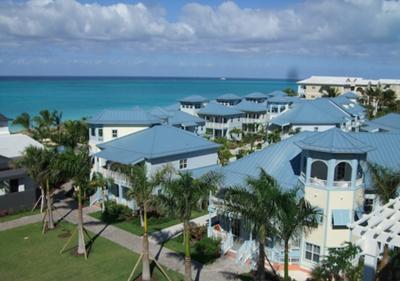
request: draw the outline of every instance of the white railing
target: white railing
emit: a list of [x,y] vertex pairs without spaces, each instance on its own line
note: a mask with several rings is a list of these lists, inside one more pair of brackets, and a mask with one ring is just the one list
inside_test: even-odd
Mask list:
[[253,254],[256,250],[256,244],[254,240],[246,240],[238,250],[236,254],[236,260],[235,260],[237,264],[244,264],[248,259],[252,257]]
[[106,177],[110,177],[114,179],[114,181],[120,182],[120,183],[124,185],[128,185],[128,183],[126,180],[125,176],[118,172],[114,171],[104,168],[100,168],[99,171],[101,173]]
[[327,180],[317,179],[319,178],[314,178],[310,177],[310,183],[313,184],[319,185],[322,186],[326,186],[327,184]]

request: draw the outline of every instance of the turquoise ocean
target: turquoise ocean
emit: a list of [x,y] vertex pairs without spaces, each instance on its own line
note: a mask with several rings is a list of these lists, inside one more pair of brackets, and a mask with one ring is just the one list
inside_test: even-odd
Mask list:
[[296,89],[295,81],[274,79],[230,79],[222,80],[218,78],[162,78],[114,77],[0,77],[0,112],[10,118],[14,118],[22,112],[27,112],[35,116],[41,109],[58,110],[63,112],[63,119],[77,119],[83,117],[89,117],[104,109],[127,109],[137,106],[147,109],[156,106],[166,106],[177,102],[180,98],[190,95],[196,94],[212,99],[222,94],[233,93],[242,96],[255,91],[266,93],[276,90],[281,90],[288,87]]

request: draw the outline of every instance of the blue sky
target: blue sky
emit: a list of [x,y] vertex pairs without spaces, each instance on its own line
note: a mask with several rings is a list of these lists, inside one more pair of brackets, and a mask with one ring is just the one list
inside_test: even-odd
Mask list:
[[372,78],[400,78],[400,2],[396,0],[338,0],[216,1],[207,0],[189,1],[178,0],[168,1],[144,0],[140,2],[131,0],[0,0],[0,75],[113,75],[156,76],[216,76],[272,78],[300,78],[312,75],[348,75]]

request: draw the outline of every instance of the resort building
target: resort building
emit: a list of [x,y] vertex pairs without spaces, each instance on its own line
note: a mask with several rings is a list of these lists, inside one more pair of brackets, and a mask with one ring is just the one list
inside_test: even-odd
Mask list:
[[390,113],[388,114],[383,116],[369,121],[366,121],[360,129],[360,131],[369,132],[393,132],[400,133],[400,114],[396,113]]
[[254,92],[244,96],[245,100],[252,102],[259,103],[264,103],[269,97],[269,96],[263,93],[259,92]]
[[265,129],[268,120],[267,109],[265,104],[250,102],[245,100],[233,107],[243,113],[241,118],[242,128],[242,133],[254,133]]
[[136,107],[131,110],[104,110],[88,120],[89,130],[89,143],[92,153],[98,152],[97,144],[108,141],[136,132],[146,129],[157,124],[162,124],[159,118],[149,113],[138,107]]
[[[114,163],[130,165],[145,165],[149,176],[167,164],[173,166],[177,171],[182,171],[199,168],[206,166],[217,164],[218,160],[218,152],[219,145],[209,141],[190,132],[167,125],[157,125],[152,127],[103,143],[97,145],[100,151],[94,155],[95,159],[94,170],[114,179],[114,185],[108,189],[108,198],[128,206],[134,210],[136,207],[134,201],[127,198],[126,194],[129,188],[123,176],[112,169]],[[100,200],[101,195],[99,190],[91,199],[91,203]]]
[[180,110],[189,114],[197,116],[198,111],[206,106],[209,101],[208,99],[199,95],[192,95],[179,100],[180,104]]
[[[237,186],[246,187],[246,178],[251,177],[258,177],[261,168],[277,180],[282,189],[287,190],[300,187],[304,192],[303,196],[313,205],[320,209],[322,215],[317,228],[297,241],[291,241],[289,260],[292,269],[300,267],[307,270],[311,269],[333,248],[344,247],[344,242],[351,241],[351,231],[347,226],[360,218],[365,211],[370,211],[377,205],[372,182],[368,172],[367,163],[374,163],[390,169],[398,169],[400,165],[400,134],[386,133],[373,133],[345,132],[337,128],[333,128],[322,132],[302,132],[222,167],[211,166],[193,170],[193,176],[199,176],[210,170],[218,171],[223,175],[224,183],[220,186],[221,190]],[[223,192],[219,192],[217,196],[210,200],[210,222],[208,228],[209,236],[222,238],[222,249],[224,254],[229,253],[236,257],[236,263],[250,262],[254,266],[258,244],[255,243],[248,224],[240,220],[229,217],[223,211]],[[273,264],[278,265],[283,263],[283,249],[281,241],[274,237],[269,237],[266,249],[267,256]]]
[[236,138],[240,138],[240,136],[232,135],[231,132],[233,128],[242,129],[242,124],[241,119],[244,115],[244,113],[233,107],[228,107],[220,104],[216,102],[211,102],[205,106],[205,107],[198,111],[198,115],[205,120],[205,134],[213,139],[218,138],[225,138],[229,139]]
[[229,93],[220,96],[216,98],[216,101],[221,104],[227,106],[232,106],[236,105],[242,101],[242,98],[234,94]]
[[37,184],[28,176],[25,169],[13,167],[11,163],[21,157],[25,149],[30,146],[42,147],[42,145],[28,136],[21,134],[8,134],[8,127],[6,128],[2,124],[0,136],[0,211],[13,212],[29,208],[32,208],[38,198],[39,193]]
[[400,80],[388,79],[384,79],[372,80],[366,79],[359,77],[347,77],[325,76],[311,76],[311,77],[297,82],[298,86],[298,94],[305,97],[307,99],[312,99],[317,98],[322,96],[321,87],[326,86],[333,87],[337,89],[340,94],[350,91],[355,91],[361,95],[369,86],[375,87],[380,85],[384,88],[388,88],[393,90],[398,98],[400,98]]
[[291,107],[283,113],[271,119],[269,129],[272,130],[278,129],[282,132],[284,136],[291,132],[298,131],[324,131],[334,127],[340,128],[344,131],[357,131],[365,119],[365,109],[356,102],[355,103],[345,97],[337,97],[332,99],[328,98],[321,98],[313,100],[305,100],[292,103]]
[[267,104],[267,111],[269,119],[272,119],[287,111],[292,108],[292,105],[303,101],[300,98],[292,96],[282,95],[277,95],[269,98],[268,97]]

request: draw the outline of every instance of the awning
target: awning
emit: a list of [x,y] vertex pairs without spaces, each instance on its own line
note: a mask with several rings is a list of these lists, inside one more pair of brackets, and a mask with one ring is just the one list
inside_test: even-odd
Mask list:
[[335,209],[337,210],[332,210],[332,220],[333,226],[338,227],[346,227],[351,221],[351,211],[347,209]]

